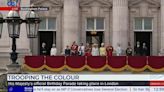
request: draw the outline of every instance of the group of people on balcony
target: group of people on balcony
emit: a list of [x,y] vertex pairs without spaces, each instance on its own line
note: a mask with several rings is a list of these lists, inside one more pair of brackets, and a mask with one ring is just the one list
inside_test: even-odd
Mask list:
[[99,49],[98,44],[92,44],[92,45],[88,43],[87,43],[85,47],[83,43],[82,42],[79,46],[75,43],[77,42],[73,42],[73,44],[69,47],[70,46],[66,46],[65,53],[66,56],[72,56],[70,55],[75,56],[104,56],[109,55],[107,56],[112,56],[113,51],[113,47],[111,46],[109,46],[105,47],[104,43],[101,43],[101,47]]
[[[128,46],[125,52],[124,52],[120,44],[118,44],[116,49],[112,48],[114,47],[110,45],[105,46],[104,42],[103,44],[102,42],[99,48],[98,44],[94,44],[96,43],[91,44],[87,43],[85,47],[83,43],[82,43],[79,45],[77,45],[75,41],[74,41],[71,46],[69,46],[67,45],[64,51],[63,55],[68,56],[113,56],[113,54],[114,52],[116,56],[120,56],[125,54],[123,53],[126,53],[127,56],[132,56],[133,54],[133,50],[129,42],[128,45]],[[146,56],[148,51],[148,49],[146,45],[146,43],[142,43],[142,47],[139,41],[137,41],[137,43],[134,49],[134,55],[139,56]],[[53,44],[51,49],[50,51],[50,55],[52,56],[56,56],[57,54],[57,49],[55,45],[56,44]],[[42,55],[47,55],[46,44],[44,43],[43,42],[41,51]]]

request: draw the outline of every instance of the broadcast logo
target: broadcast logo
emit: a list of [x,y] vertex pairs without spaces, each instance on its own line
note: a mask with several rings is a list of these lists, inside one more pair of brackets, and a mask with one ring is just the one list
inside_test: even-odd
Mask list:
[[8,91],[11,92],[13,91],[13,87],[10,87]]
[[10,6],[17,6],[17,4],[19,0],[8,0],[7,5]]

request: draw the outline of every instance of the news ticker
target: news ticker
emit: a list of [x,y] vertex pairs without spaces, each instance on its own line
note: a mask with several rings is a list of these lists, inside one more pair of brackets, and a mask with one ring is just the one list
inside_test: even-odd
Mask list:
[[0,7],[0,11],[8,11],[12,10],[17,11],[31,11],[29,10],[34,11],[48,11],[49,9],[49,7]]
[[126,74],[80,74],[8,74],[7,76],[8,92],[164,92],[164,75],[154,75]]
[[59,86],[55,87],[49,86],[38,86],[30,87],[26,87],[20,86],[22,87],[8,87],[8,92],[164,92],[164,87],[148,87],[144,86],[143,88],[143,86],[133,87],[119,87],[121,86],[117,87],[116,86],[110,87],[103,87],[105,86],[99,87],[80,87],[82,86],[78,87],[76,86],[67,87]]
[[164,81],[35,81],[37,82],[31,81],[21,81],[23,82],[17,81],[8,81],[8,86],[88,86],[86,87],[91,86],[164,86]]

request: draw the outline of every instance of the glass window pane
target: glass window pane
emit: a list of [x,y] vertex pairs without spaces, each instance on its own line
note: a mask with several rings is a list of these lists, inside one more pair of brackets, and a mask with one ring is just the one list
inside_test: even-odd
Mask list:
[[152,18],[144,18],[144,30],[152,30]]
[[41,18],[41,23],[40,21],[39,29],[46,29],[46,19],[45,18]]
[[94,28],[94,18],[87,18],[87,29],[89,30],[93,30]]
[[104,18],[96,18],[96,28],[97,30],[104,29]]
[[48,18],[48,29],[56,29],[56,18]]
[[135,30],[142,30],[142,18],[135,18]]

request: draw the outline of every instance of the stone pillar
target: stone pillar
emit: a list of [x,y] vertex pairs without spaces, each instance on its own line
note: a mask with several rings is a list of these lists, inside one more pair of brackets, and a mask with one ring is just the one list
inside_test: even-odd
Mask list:
[[113,35],[112,44],[115,50],[117,46],[117,43],[118,45],[119,43],[124,51],[127,47],[128,41],[128,0],[113,0],[113,33],[112,31]]
[[[27,24],[23,23],[21,25],[20,32],[20,36],[18,40],[17,38],[17,47],[18,57],[19,57],[17,61],[20,65],[23,64],[24,58],[24,56],[29,55],[31,55],[30,40],[31,39],[27,38],[27,34],[26,25]],[[29,7],[30,5],[30,0],[21,0],[21,7],[24,6],[25,7]],[[20,11],[19,14],[20,12],[20,17],[23,19],[25,19],[25,17],[28,11]],[[12,43],[12,39],[10,39],[10,45]]]
[[160,44],[160,49],[161,53],[163,53],[164,55],[164,0],[161,0],[161,9],[160,7],[161,11],[161,31]]
[[64,0],[64,11],[63,18],[64,16],[64,20],[63,24],[64,22],[63,35],[63,48],[67,47],[65,46],[67,45],[71,45],[73,41],[79,42],[79,0]]

